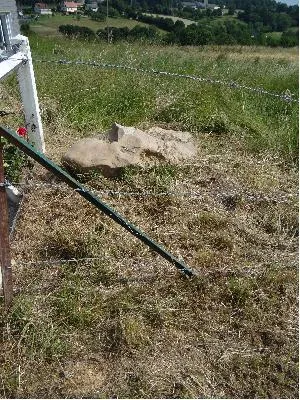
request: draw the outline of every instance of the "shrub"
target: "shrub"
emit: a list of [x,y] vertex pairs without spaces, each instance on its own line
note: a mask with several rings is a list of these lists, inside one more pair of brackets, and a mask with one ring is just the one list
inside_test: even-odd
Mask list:
[[106,17],[107,16],[103,13],[98,11],[99,12],[91,12],[90,14],[90,18],[93,20],[98,21],[100,22],[105,21]]
[[80,38],[90,39],[95,37],[95,35],[94,31],[87,27],[82,27],[71,25],[62,25],[60,26],[59,27],[59,32],[67,36],[70,36]]
[[291,47],[298,46],[299,44],[299,31],[296,31],[296,32],[288,30],[289,31],[283,32],[283,33],[280,40],[280,44],[284,47]]
[[4,161],[5,175],[7,179],[13,182],[18,182],[21,177],[23,168],[29,165],[29,161],[27,156],[20,150],[18,148],[2,139],[4,143]]
[[280,39],[272,36],[268,36],[266,40],[267,47],[268,46],[272,47],[276,47],[280,46]]
[[27,36],[30,32],[31,31],[30,29],[30,25],[28,23],[24,23],[20,25],[20,30],[23,35]]
[[112,27],[107,28],[98,30],[96,34],[100,38],[106,40],[108,36],[113,43],[120,40],[132,40],[134,41],[139,40],[156,41],[160,39],[160,37],[155,28],[151,27],[143,27],[137,25],[131,30],[127,27],[120,28]]

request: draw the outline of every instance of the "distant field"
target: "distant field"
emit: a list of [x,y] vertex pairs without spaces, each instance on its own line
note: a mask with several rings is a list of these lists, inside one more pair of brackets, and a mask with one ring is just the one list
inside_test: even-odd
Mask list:
[[245,25],[247,24],[237,19],[236,16],[227,15],[220,17],[216,17],[212,19],[206,17],[199,20],[199,24],[202,25],[207,25],[214,26],[219,25],[225,22],[226,21],[236,21],[240,24]]
[[168,18],[172,19],[175,23],[178,20],[182,21],[187,26],[192,24],[196,24],[198,23],[202,25],[206,24],[209,25],[215,25],[230,20],[236,20],[236,16],[230,16],[226,15],[221,17],[216,17],[212,19],[210,18],[205,18],[207,17],[202,18],[198,21],[195,21],[183,18],[176,17],[167,15],[155,14],[149,14],[145,13],[145,15],[153,16],[154,17]]
[[78,20],[75,16],[56,15],[52,17],[44,16],[40,17],[37,21],[30,24],[32,30],[37,33],[43,36],[56,36],[60,35],[58,31],[58,26],[68,24],[78,26],[84,26],[89,28],[96,32],[96,31],[100,29],[104,29],[108,25],[112,27],[125,27],[132,28],[137,25],[148,26],[148,24],[133,20],[122,18],[109,18],[108,22],[104,21],[102,22],[94,21],[87,17],[82,17]]
[[170,18],[171,19],[175,22],[178,20],[184,22],[184,23],[186,26],[197,23],[196,22],[196,21],[191,20],[183,18],[176,17],[172,16],[163,15],[159,14],[155,14],[145,13],[143,14],[154,17],[166,18]]

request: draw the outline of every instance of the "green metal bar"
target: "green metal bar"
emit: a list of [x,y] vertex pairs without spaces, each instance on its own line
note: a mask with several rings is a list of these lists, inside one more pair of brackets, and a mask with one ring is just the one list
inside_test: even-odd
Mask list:
[[75,179],[49,159],[43,154],[36,150],[15,132],[0,125],[0,134],[24,152],[58,177],[68,185],[77,191],[84,198],[120,225],[137,238],[147,245],[153,250],[159,254],[186,275],[190,277],[196,275],[193,271],[186,266],[183,262],[178,260],[169,252],[150,238],[136,227],[128,222],[123,217],[93,194]]

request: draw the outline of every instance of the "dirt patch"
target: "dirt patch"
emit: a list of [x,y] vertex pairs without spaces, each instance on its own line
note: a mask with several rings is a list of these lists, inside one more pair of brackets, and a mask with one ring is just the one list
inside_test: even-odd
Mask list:
[[70,361],[64,365],[63,370],[59,373],[63,381],[62,393],[68,398],[74,398],[91,397],[89,398],[101,397],[103,385],[106,379],[106,366],[97,359],[97,357],[90,356],[88,360],[75,361],[73,362]]

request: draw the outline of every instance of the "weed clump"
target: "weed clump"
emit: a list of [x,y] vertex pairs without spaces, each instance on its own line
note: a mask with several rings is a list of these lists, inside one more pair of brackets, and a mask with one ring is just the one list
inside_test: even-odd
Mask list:
[[215,114],[210,117],[208,121],[202,125],[202,130],[205,132],[212,134],[218,135],[222,135],[230,133],[231,129],[231,125],[227,116],[223,113],[218,113],[220,114]]

